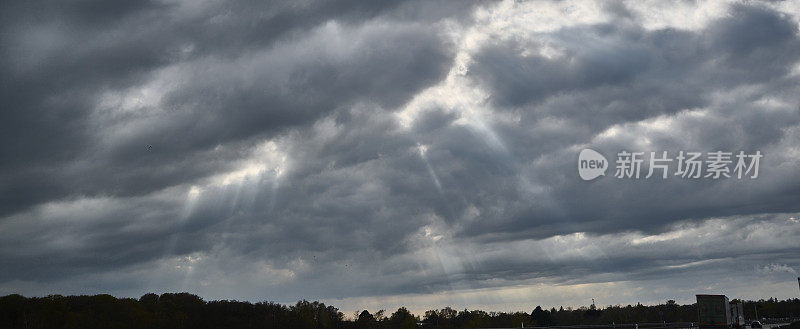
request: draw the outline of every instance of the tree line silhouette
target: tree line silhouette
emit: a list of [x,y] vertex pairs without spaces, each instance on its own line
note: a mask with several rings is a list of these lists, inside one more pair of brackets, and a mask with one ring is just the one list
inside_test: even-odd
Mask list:
[[[679,322],[697,322],[696,304],[679,305],[671,299],[664,304],[648,306],[640,304],[623,306],[619,305],[597,308],[593,305],[576,309],[559,307],[548,309],[537,306],[530,312],[488,312],[480,310],[456,310],[448,307],[415,315],[403,306],[389,315],[383,309],[372,313],[364,309],[347,318],[338,308],[319,302],[299,301],[293,305],[285,305],[273,302],[254,303],[229,300],[205,301],[198,296],[187,293],[165,293],[159,296],[150,292],[138,298],[117,298],[106,294],[90,296],[70,296],[54,295],[28,298],[16,294],[0,297],[0,328],[280,328],[303,329],[404,329],[417,328],[440,329],[475,328],[505,328],[525,326]],[[745,317],[753,319],[757,310],[759,317],[778,318],[800,316],[800,299],[745,301]]]

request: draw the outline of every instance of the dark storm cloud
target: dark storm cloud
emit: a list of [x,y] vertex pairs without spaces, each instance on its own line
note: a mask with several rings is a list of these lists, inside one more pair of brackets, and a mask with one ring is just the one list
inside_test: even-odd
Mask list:
[[[535,43],[522,45],[515,42],[502,41],[488,45],[476,57],[476,63],[471,69],[471,74],[491,90],[491,101],[500,107],[525,108],[526,117],[532,120],[550,116],[588,123],[597,122],[597,129],[605,129],[609,124],[632,121],[707,105],[710,91],[734,88],[739,85],[762,83],[784,77],[798,58],[797,26],[788,18],[779,13],[760,8],[733,6],[732,17],[720,19],[701,31],[682,31],[670,29],[649,31],[639,26],[605,24],[568,28],[540,35],[542,40],[551,40],[565,48],[563,55],[552,59],[538,54],[526,54],[523,47],[542,47]],[[552,106],[542,105],[544,101],[561,102]]]
[[[258,141],[334,114],[342,124],[350,121],[347,107],[362,102],[376,109],[399,107],[421,88],[441,80],[452,58],[448,41],[422,25],[446,15],[456,17],[466,13],[467,3],[430,7],[433,3],[310,3],[288,6],[234,1],[187,9],[188,4],[135,3],[101,4],[80,2],[56,5],[44,3],[6,4],[3,28],[3,120],[2,220],[18,234],[3,240],[3,260],[5,281],[27,277],[49,280],[92,272],[102,272],[163,257],[210,250],[225,227],[248,229],[263,223],[264,207],[240,216],[224,211],[232,200],[224,191],[207,191],[196,215],[181,222],[181,203],[158,199],[166,196],[160,190],[228,170]],[[243,254],[261,244],[258,239],[273,239],[295,234],[299,241],[333,232],[314,230],[312,222],[329,214],[323,209],[304,210],[306,203],[328,195],[286,190],[286,195],[298,194],[271,231],[244,239]],[[180,76],[165,75],[170,88],[158,104],[145,104],[127,112],[102,105],[105,98],[124,93],[163,76],[161,72],[174,68]],[[89,203],[96,213],[41,213],[50,208],[67,207]],[[362,209],[343,209],[339,215],[330,214],[328,221],[344,224]],[[344,152],[328,154],[346,166],[363,161],[357,153],[349,160]],[[267,244],[271,255],[285,253],[290,258],[293,245]],[[379,137],[387,123],[368,127]],[[319,242],[335,243],[338,238],[334,233]],[[161,225],[137,227],[152,220],[161,221]],[[342,145],[358,152],[375,150]],[[387,14],[383,20],[368,22],[380,14]],[[375,239],[392,236],[388,231]],[[307,159],[312,166],[318,159]]]
[[[732,5],[726,14],[697,30],[646,29],[635,12],[622,5],[605,6],[619,21],[564,26],[545,32],[491,31],[467,62],[459,59],[477,38],[453,37],[495,27],[480,26],[481,9],[461,2],[296,2],[288,5],[235,1],[218,3],[123,2],[112,6],[95,2],[3,4],[0,92],[5,102],[0,157],[0,256],[0,291],[44,292],[66,286],[131,294],[154,290],[187,289],[215,298],[282,299],[372,296],[511,286],[542,281],[554,284],[641,280],[692,273],[711,278],[719,266],[746,276],[767,259],[798,267],[796,233],[800,179],[796,150],[800,120],[796,64],[800,58],[800,39],[795,18],[760,4]],[[765,155],[758,180],[617,180],[609,176],[590,183],[580,181],[574,167],[578,151],[586,145],[602,152],[612,161],[617,150],[762,151]],[[486,91],[487,99],[469,105],[470,92],[435,89],[452,82]],[[418,114],[406,126],[401,118],[432,90],[438,102],[419,104]]]
[[[743,105],[771,95],[786,95],[782,89],[796,90],[797,76],[789,76],[793,64],[800,59],[800,40],[797,36],[797,26],[786,16],[763,8],[733,6],[731,16],[715,21],[705,30],[694,32],[667,30],[647,31],[641,28],[606,25],[565,29],[542,37],[560,42],[566,47],[563,57],[552,59],[539,55],[522,55],[519,47],[505,43],[487,46],[478,56],[474,77],[492,90],[490,101],[502,108],[520,113],[523,122],[517,126],[497,125],[497,131],[514,149],[512,153],[539,164],[532,171],[541,184],[555,188],[550,195],[554,204],[518,205],[519,213],[505,207],[507,221],[483,221],[471,228],[468,235],[506,231],[519,233],[522,227],[529,227],[544,236],[577,230],[605,232],[630,229],[657,230],[675,220],[765,212],[765,202],[773,212],[797,211],[797,193],[774,187],[778,179],[798,184],[798,177],[791,169],[785,170],[780,149],[771,148],[787,137],[786,130],[798,124],[797,97],[787,96],[793,103],[782,111],[766,111],[761,105]],[[581,182],[574,173],[575,151],[566,151],[570,146],[582,144],[603,151],[612,163],[618,150],[644,151],[711,150],[772,150],[772,164],[765,161],[762,180],[757,182],[688,182],[679,180],[638,182],[607,180],[590,183]],[[597,142],[591,140],[610,127],[659,116],[685,123],[664,132],[652,132],[645,129]],[[755,86],[762,91],[745,98],[721,103],[716,95],[745,86]],[[713,118],[693,120],[675,119],[679,112],[713,106]],[[511,190],[497,198],[504,200],[521,199]],[[557,123],[557,127],[549,130],[539,124],[547,119]],[[644,136],[652,142],[643,149],[638,144]],[[507,175],[488,175],[486,179],[495,181]],[[749,25],[760,26],[745,33],[739,31]]]
[[[4,25],[3,98],[5,103],[2,156],[2,214],[9,214],[40,203],[70,195],[134,195],[150,192],[226,168],[221,158],[236,157],[236,150],[210,152],[209,147],[231,143],[233,148],[257,134],[266,136],[289,126],[306,123],[359,98],[373,100],[377,105],[396,106],[417,89],[436,80],[448,63],[447,46],[435,35],[414,27],[366,34],[342,53],[292,40],[330,20],[341,19],[346,24],[361,22],[398,6],[401,14],[414,6],[395,3],[318,3],[272,8],[240,1],[211,6],[198,13],[180,8],[181,4],[122,3],[115,7],[79,2],[55,5],[44,3],[8,4]],[[162,120],[148,121],[130,114],[110,119],[142,122],[148,126],[110,148],[97,142],[106,139],[91,114],[103,92],[136,88],[162,68],[181,64],[192,78],[167,96],[161,107],[171,110]],[[279,49],[285,44],[299,48],[276,55],[269,55],[270,49]],[[283,42],[273,45],[277,37],[292,32]],[[257,75],[250,80],[240,76],[249,70]],[[355,32],[355,28],[343,27],[341,33]],[[324,41],[324,32],[317,32],[317,41]],[[154,151],[146,148],[156,143]]]

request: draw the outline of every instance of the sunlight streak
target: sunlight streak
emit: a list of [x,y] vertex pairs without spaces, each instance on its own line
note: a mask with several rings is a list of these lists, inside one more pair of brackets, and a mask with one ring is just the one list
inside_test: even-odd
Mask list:
[[431,177],[440,194],[443,193],[442,186],[439,179],[426,156],[427,146],[418,143],[417,145],[421,159],[425,162],[426,166]]

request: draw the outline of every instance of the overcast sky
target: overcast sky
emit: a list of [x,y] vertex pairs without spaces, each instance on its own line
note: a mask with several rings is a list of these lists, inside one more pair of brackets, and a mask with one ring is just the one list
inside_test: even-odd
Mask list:
[[[209,299],[269,300],[291,303],[299,299],[322,300],[345,310],[409,307],[413,312],[444,306],[529,311],[534,307],[624,304],[693,301],[696,293],[724,293],[733,298],[799,297],[800,246],[800,2],[792,1],[469,2],[465,1],[297,1],[268,5],[258,1],[3,1],[0,14],[0,294],[108,294],[136,297],[148,292],[188,291]],[[762,152],[758,178],[688,179],[673,175],[636,180],[615,178],[613,163],[618,151]],[[578,177],[577,156],[584,147],[597,150],[612,162],[607,174],[587,183]]]

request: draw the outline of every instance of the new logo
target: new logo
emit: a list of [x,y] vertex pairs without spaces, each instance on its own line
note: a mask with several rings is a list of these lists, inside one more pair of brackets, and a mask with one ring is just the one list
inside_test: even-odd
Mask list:
[[581,178],[586,181],[592,180],[600,176],[604,176],[608,166],[608,161],[603,155],[591,149],[584,149],[579,153],[578,162],[578,171]]

